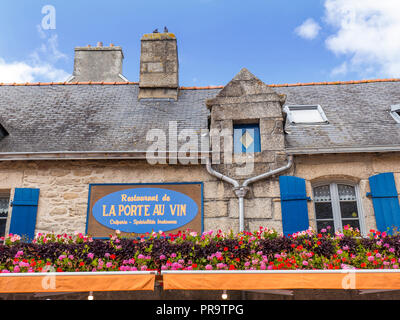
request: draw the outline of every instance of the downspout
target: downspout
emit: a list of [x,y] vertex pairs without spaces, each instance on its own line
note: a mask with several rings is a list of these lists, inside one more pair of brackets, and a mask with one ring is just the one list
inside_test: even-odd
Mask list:
[[288,162],[285,166],[269,171],[257,176],[248,179],[244,181],[241,186],[238,181],[220,173],[212,169],[209,157],[207,160],[206,166],[208,173],[216,177],[233,185],[235,194],[238,198],[239,210],[239,232],[244,232],[244,199],[249,189],[248,186],[253,183],[265,179],[269,177],[287,170],[291,168],[293,164],[293,156],[289,154],[288,158]]

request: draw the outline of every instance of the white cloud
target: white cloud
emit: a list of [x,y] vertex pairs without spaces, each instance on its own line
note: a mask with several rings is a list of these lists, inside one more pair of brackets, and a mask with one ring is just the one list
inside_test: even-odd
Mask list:
[[295,31],[299,36],[308,40],[311,40],[317,37],[321,28],[317,22],[316,22],[311,18],[309,18],[296,28]]
[[329,36],[325,41],[327,48],[339,56],[344,56],[344,61],[332,71],[332,75],[344,74],[350,71],[355,72],[362,76],[385,77],[400,77],[400,1],[396,0],[325,0],[325,14],[324,21],[329,25],[335,28],[335,33]]
[[58,46],[58,38],[56,33],[49,36],[38,26],[39,37],[44,40],[41,46],[32,52],[25,61],[7,61],[0,57],[0,82],[7,83],[17,83],[34,82],[39,81],[43,82],[52,81],[50,82],[64,81],[69,77],[69,73],[54,66],[59,61],[68,59],[68,56],[59,51]]
[[347,62],[343,62],[342,64],[336,67],[331,71],[331,75],[333,76],[344,75],[348,72],[348,67]]

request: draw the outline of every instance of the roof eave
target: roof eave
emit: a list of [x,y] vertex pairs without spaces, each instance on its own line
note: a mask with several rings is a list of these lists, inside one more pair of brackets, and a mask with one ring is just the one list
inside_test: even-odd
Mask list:
[[287,154],[292,155],[300,155],[321,154],[344,153],[377,153],[396,152],[400,152],[400,145],[394,145],[390,146],[374,146],[352,147],[346,147],[324,148],[287,148],[286,150]]

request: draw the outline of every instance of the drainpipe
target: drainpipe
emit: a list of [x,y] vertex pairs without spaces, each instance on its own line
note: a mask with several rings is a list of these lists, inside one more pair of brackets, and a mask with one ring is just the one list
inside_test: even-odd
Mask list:
[[235,194],[238,198],[239,210],[239,231],[242,232],[244,231],[244,199],[249,189],[249,185],[255,182],[265,179],[269,177],[287,170],[292,167],[293,163],[293,156],[289,154],[288,158],[288,162],[285,166],[269,171],[257,176],[248,179],[244,181],[241,186],[238,181],[222,174],[212,169],[209,157],[207,160],[206,166],[208,173],[216,177],[233,185]]

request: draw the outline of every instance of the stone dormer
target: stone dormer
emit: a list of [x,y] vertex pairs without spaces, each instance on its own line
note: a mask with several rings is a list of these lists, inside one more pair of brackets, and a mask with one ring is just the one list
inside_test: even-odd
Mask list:
[[[231,166],[224,164],[219,165],[219,169],[229,175],[238,179],[245,178],[265,172],[281,166],[285,163],[286,157],[284,152],[285,146],[284,138],[282,105],[284,104],[286,97],[277,93],[270,87],[264,83],[245,68],[243,68],[218,94],[216,97],[207,101],[207,106],[211,113],[210,129],[216,129],[220,130],[227,129],[232,132],[232,151],[234,152],[234,145],[233,136],[235,127],[248,124],[258,126],[259,130],[260,146],[259,152],[249,153],[233,153],[233,163]],[[254,159],[254,171],[245,176],[238,176],[234,168],[247,159]],[[221,154],[221,162],[225,160]]]

